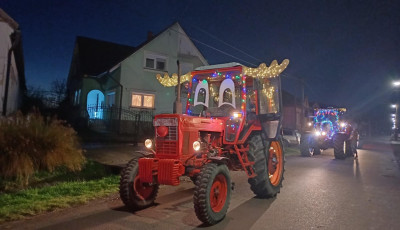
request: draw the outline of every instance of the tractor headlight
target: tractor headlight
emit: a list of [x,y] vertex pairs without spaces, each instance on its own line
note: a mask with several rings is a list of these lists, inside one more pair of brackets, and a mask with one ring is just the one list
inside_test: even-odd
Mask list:
[[315,134],[317,136],[321,136],[321,132],[320,131],[316,131]]
[[242,117],[242,113],[240,112],[233,112],[232,116],[234,117],[232,118],[241,118]]
[[342,128],[346,126],[347,124],[345,122],[341,122],[343,123],[340,123],[340,125]]
[[323,135],[321,136],[325,136],[327,134],[324,130],[321,134]]
[[199,151],[201,146],[201,143],[198,141],[194,141],[193,144],[193,148],[195,151]]
[[312,126],[312,123],[310,122],[308,122],[308,126]]
[[151,149],[153,144],[151,139],[146,139],[144,145],[145,143],[145,146],[146,148]]

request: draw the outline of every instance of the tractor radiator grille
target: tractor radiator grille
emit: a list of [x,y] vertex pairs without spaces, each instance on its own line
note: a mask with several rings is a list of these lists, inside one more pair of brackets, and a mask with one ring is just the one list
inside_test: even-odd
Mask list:
[[156,138],[156,150],[157,154],[162,154],[173,155],[177,154],[178,149],[178,127],[176,126],[168,126],[168,135],[164,137],[160,137],[158,135]]

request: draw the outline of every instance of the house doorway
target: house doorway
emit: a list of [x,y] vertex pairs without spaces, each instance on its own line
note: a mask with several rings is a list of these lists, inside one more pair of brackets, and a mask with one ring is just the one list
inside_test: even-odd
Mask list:
[[92,90],[88,93],[87,98],[87,108],[88,114],[90,119],[103,119],[103,115],[104,95],[101,91],[97,90]]

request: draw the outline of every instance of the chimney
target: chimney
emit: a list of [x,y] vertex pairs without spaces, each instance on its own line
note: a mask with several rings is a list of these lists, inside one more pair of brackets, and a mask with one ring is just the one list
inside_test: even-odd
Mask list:
[[153,36],[154,36],[152,31],[148,31],[147,34],[147,40],[149,40],[153,38]]

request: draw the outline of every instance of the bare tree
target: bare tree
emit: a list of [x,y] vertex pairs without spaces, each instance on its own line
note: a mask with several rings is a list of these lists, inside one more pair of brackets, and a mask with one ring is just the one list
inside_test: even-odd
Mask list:
[[57,79],[51,82],[50,92],[56,97],[56,99],[57,103],[59,104],[66,96],[67,90],[66,86],[66,82],[65,79],[61,80],[59,79]]

